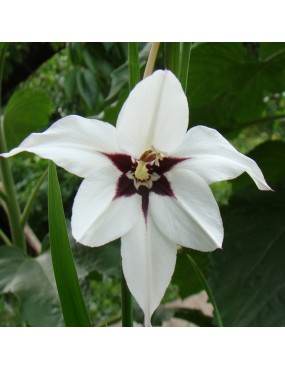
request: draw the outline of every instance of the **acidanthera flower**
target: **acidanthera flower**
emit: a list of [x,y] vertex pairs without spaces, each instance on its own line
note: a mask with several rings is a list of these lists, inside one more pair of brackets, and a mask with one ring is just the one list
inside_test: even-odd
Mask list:
[[94,247],[100,246],[120,237],[123,271],[130,290],[144,312],[146,326],[150,325],[151,317],[160,302],[171,279],[175,266],[177,244],[202,251],[212,251],[222,246],[223,236],[223,226],[218,206],[208,185],[215,182],[234,178],[246,171],[261,190],[270,190],[257,164],[251,159],[241,154],[215,130],[202,126],[193,127],[186,134],[188,123],[188,106],[187,99],[177,78],[169,71],[160,70],[136,85],[126,101],[119,115],[116,127],[104,122],[72,115],[59,120],[43,133],[33,133],[16,148],[3,155],[7,157],[23,151],[27,151],[52,160],[58,165],[70,172],[84,178],[74,201],[71,224],[73,237],[79,242],[87,246]]

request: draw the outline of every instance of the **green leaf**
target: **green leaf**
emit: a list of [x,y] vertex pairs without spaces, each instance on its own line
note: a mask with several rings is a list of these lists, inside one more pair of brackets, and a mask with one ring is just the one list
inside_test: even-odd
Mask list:
[[285,312],[285,271],[284,267],[285,253],[285,227],[284,223],[285,217],[285,169],[283,160],[284,154],[284,143],[276,142],[269,142],[258,147],[248,155],[255,159],[264,171],[266,179],[270,180],[270,184],[276,192],[260,192],[245,176],[242,185],[231,199],[228,206],[222,208],[222,216],[224,224],[225,236],[222,251],[217,251],[211,254],[209,282],[223,318],[224,325],[229,326],[285,326]]
[[17,91],[13,94],[8,103],[4,112],[4,118],[5,132],[8,148],[10,149],[19,145],[22,140],[27,137],[30,133],[40,131],[47,126],[52,109],[50,99],[44,90],[38,90],[25,89]]
[[50,241],[52,258],[55,277],[63,313],[64,319],[66,326],[91,326],[79,284],[77,275],[73,260],[67,232],[60,190],[55,165],[50,161],[49,168],[49,174],[48,207],[49,221]]
[[225,326],[285,326],[284,310],[285,292],[285,271],[284,267],[285,253],[284,247],[285,243],[285,229],[284,225],[285,213],[285,191],[270,193],[244,190],[239,196],[231,199],[230,206],[223,210],[222,214],[225,230],[225,237],[223,245],[223,251],[213,252],[211,261],[210,285],[215,296]]
[[265,117],[267,105],[264,98],[270,93],[282,93],[285,88],[285,43],[279,43],[274,46],[262,43],[256,45],[237,43],[203,43],[193,45],[191,56],[188,86],[188,95],[191,111],[191,119],[192,125],[203,123],[226,131],[233,130]]
[[121,264],[120,243],[120,239],[115,241],[111,242],[104,246],[99,248],[92,248],[81,245],[75,244],[72,249],[73,254],[77,269],[79,278],[81,279],[86,277],[93,272],[97,272],[101,275],[109,276],[117,278],[121,276]]
[[76,78],[77,88],[81,98],[82,98],[88,109],[92,112],[94,112],[96,108],[99,92],[96,79],[94,75],[91,71],[87,69],[82,67],[83,68],[78,69],[76,74]]
[[2,246],[0,249],[0,293],[13,293],[19,300],[22,319],[30,326],[61,326],[63,322],[59,301],[52,272],[50,252],[48,251],[36,258],[27,257],[19,248]]
[[[263,144],[262,144],[257,147],[252,151],[248,153],[248,156],[256,161],[262,170],[266,180],[270,186],[274,189],[276,185],[283,182],[285,177],[284,165],[285,161],[285,143],[280,141],[269,141]],[[233,181],[233,189],[236,190],[246,186],[254,187],[254,184],[251,178],[247,175],[244,175]]]
[[172,283],[177,285],[179,289],[179,296],[183,299],[189,296],[200,292],[203,288],[201,285],[200,281],[193,269],[189,267],[189,260],[187,254],[191,255],[199,265],[205,276],[207,276],[208,262],[208,253],[205,253],[197,251],[187,249],[183,249],[178,252],[176,266],[174,274],[172,279]]
[[187,256],[191,264],[193,269],[198,277],[203,288],[206,292],[208,296],[208,298],[214,308],[214,316],[218,326],[222,327],[223,325],[221,317],[214,296],[210,287],[204,275],[197,264],[196,263],[194,259],[188,254]]
[[71,101],[73,100],[76,89],[76,78],[78,71],[79,68],[78,67],[74,67],[73,69],[66,74],[64,81],[64,90],[67,97],[69,101]]
[[[129,69],[128,62],[126,62],[112,72],[110,77],[112,79],[110,91],[106,100],[109,101],[113,100],[118,94],[120,92],[125,88],[128,87],[129,77]],[[145,46],[139,53],[140,68],[145,67],[150,48],[151,44],[146,44]]]

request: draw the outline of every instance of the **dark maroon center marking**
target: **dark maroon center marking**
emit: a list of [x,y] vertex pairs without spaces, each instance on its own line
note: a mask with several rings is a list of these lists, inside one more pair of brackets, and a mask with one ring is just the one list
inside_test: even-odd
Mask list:
[[131,170],[132,166],[134,165],[130,156],[126,154],[113,154],[101,153],[103,154],[109,158],[112,162],[121,172],[126,173],[130,170]]
[[167,172],[177,164],[189,158],[166,157],[159,161],[159,166],[148,162],[147,166],[150,175],[155,174],[160,176],[158,179],[153,181],[151,188],[141,184],[137,189],[134,184],[134,180],[128,177],[126,173],[134,173],[137,166],[137,162],[133,162],[131,156],[124,154],[113,154],[101,153],[107,156],[122,174],[119,178],[117,183],[116,192],[114,199],[121,197],[129,197],[137,193],[142,196],[142,210],[146,221],[149,202],[149,193],[151,192],[163,196],[175,197],[171,185],[168,180],[164,175]]

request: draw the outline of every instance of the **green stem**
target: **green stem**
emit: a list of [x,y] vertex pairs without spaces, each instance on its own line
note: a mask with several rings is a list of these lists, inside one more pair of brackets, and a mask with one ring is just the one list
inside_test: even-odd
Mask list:
[[134,42],[132,42],[128,44],[128,48],[129,68],[129,81],[130,79],[129,85],[131,91],[139,81],[140,79],[140,67],[139,58],[138,47],[138,43]]
[[182,43],[181,60],[180,71],[179,75],[179,79],[181,83],[183,89],[186,94],[188,79],[189,67],[191,52],[192,47],[192,43],[190,42],[184,42],[186,43]]
[[12,243],[8,236],[6,235],[4,231],[0,229],[0,237],[7,246],[12,246]]
[[211,289],[205,277],[192,257],[188,254],[187,255],[187,256],[193,268],[201,283],[201,284],[207,293],[208,297],[212,304],[214,308],[214,315],[216,320],[218,324],[218,326],[223,327],[223,324],[218,308]]
[[[21,223],[21,217],[19,205],[17,201],[16,193],[12,174],[10,165],[9,160],[0,157],[0,172],[2,180],[4,187],[4,191],[7,197],[7,203],[6,201],[8,215],[11,231],[13,244],[22,249],[26,252],[26,243],[25,239],[24,230]],[[1,111],[1,97],[2,81],[7,44],[4,45],[0,51],[0,113]],[[0,153],[7,152],[7,148],[4,131],[4,124],[3,119],[0,114]]]
[[170,70],[178,77],[179,77],[180,69],[180,55],[181,57],[180,48],[180,43],[176,42],[167,42],[169,43],[165,43],[165,60],[166,68]]
[[8,202],[8,198],[4,192],[0,191],[0,197],[6,204]]
[[[26,245],[24,233],[24,230],[21,223],[21,217],[19,205],[17,201],[16,193],[12,174],[10,164],[8,159],[0,158],[0,168],[2,181],[4,186],[4,190],[7,197],[7,209],[8,215],[11,231],[13,244],[18,247],[22,248],[26,253]],[[0,152],[6,152],[7,148],[5,139],[4,130],[3,120],[0,118]]]
[[5,57],[8,45],[9,44],[5,43],[3,45],[2,43],[2,48],[0,50],[0,113],[1,115],[2,99],[2,81],[3,77],[4,65]]
[[48,173],[48,169],[46,169],[46,170],[39,179],[35,187],[32,191],[22,214],[21,221],[22,226],[26,226],[25,225],[28,219],[31,208],[35,199],[42,184],[46,178]]
[[132,327],[133,325],[133,311],[132,296],[129,290],[124,276],[122,271],[121,295],[122,299],[122,326],[125,327]]

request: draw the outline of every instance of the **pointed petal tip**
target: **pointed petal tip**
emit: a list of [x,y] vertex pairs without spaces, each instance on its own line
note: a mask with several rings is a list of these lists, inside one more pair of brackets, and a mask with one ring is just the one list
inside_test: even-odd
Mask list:
[[2,153],[1,152],[0,157],[7,158],[8,158],[23,151],[23,150],[19,148],[16,148],[11,150],[8,152]]

